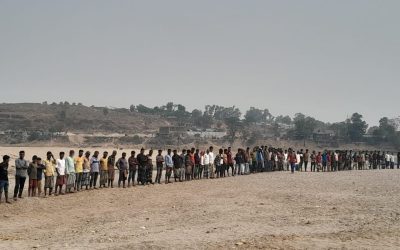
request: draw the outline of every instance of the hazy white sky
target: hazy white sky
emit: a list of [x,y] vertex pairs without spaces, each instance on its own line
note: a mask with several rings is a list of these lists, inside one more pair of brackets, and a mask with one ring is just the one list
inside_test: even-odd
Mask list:
[[88,105],[127,107],[131,104],[160,105],[170,101],[183,104],[189,108],[204,108],[205,104],[236,105],[244,111],[251,106],[269,109],[275,115],[301,112],[325,121],[341,121],[354,112],[361,112],[369,124],[376,124],[381,116],[395,117],[399,115],[400,77],[400,1],[374,0],[300,1],[237,0],[99,1],[53,1],[8,1],[0,0],[0,102],[27,102],[58,101],[81,102]]

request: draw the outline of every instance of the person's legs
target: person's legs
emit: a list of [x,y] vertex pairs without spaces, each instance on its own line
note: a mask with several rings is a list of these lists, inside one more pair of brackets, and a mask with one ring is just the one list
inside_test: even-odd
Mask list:
[[97,182],[99,175],[98,171],[97,173],[96,171],[94,174],[94,185],[93,183],[94,189],[98,189],[97,188],[96,185],[97,187]]
[[26,179],[25,177],[21,178],[23,177],[20,177],[20,182],[18,196],[20,198],[22,198],[22,194],[24,189],[24,186]]
[[161,180],[162,171],[162,167],[157,167],[157,173],[155,182],[160,184]]
[[308,162],[309,161],[305,161],[304,164],[304,168],[305,172],[307,172]]
[[37,180],[37,195],[40,196],[42,192],[42,180]]
[[20,184],[20,179],[22,179],[18,176],[15,176],[15,183],[14,192],[14,196],[13,197],[15,201],[17,198],[18,193]]
[[128,187],[132,186],[130,185],[132,184],[130,184],[133,178],[133,170],[131,169],[129,169],[128,180]]

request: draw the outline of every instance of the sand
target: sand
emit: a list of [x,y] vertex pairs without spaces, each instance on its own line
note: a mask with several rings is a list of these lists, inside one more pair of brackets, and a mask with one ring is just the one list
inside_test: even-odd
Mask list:
[[400,170],[367,170],[329,173],[305,173],[273,172],[211,180],[207,180],[120,189],[116,188],[86,191],[62,196],[46,198],[25,198],[10,205],[0,204],[0,249],[88,249],[221,249],[245,248],[258,249],[398,249],[400,245]]

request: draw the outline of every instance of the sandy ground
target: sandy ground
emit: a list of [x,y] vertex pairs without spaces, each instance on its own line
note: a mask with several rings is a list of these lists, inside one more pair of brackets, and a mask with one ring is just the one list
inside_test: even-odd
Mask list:
[[226,178],[120,189],[107,189],[86,191],[68,195],[46,198],[25,198],[10,205],[0,204],[0,249],[28,249],[32,248],[45,249],[134,249],[215,249],[219,248],[286,249],[395,249],[400,247],[400,170],[375,170],[326,173],[300,173],[278,172]]

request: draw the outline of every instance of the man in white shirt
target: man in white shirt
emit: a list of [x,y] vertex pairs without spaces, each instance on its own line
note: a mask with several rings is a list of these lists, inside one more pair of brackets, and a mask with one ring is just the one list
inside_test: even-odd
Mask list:
[[210,154],[209,150],[207,150],[203,157],[204,159],[203,158],[204,164],[204,178],[209,178],[210,164]]
[[385,165],[386,169],[389,168],[390,164],[390,156],[389,152],[386,152],[385,155]]
[[287,171],[289,171],[288,157],[288,153],[286,149],[284,152],[284,156],[282,157],[284,157],[283,162],[284,160],[284,169]]
[[164,160],[166,168],[165,180],[165,184],[171,183],[170,181],[171,173],[172,175],[173,165],[174,167],[173,162],[171,154],[171,149],[168,149],[167,152],[167,156],[166,154]]
[[66,164],[64,157],[65,153],[64,152],[60,152],[60,158],[56,160],[56,167],[57,177],[56,184],[55,193],[57,196],[57,189],[59,189],[59,193],[58,194],[63,194],[62,191],[63,186],[66,184],[65,172]]
[[215,170],[214,159],[215,159],[213,151],[213,147],[211,146],[209,149],[209,163],[210,161],[209,166],[210,166],[209,169],[210,178],[215,178]]

